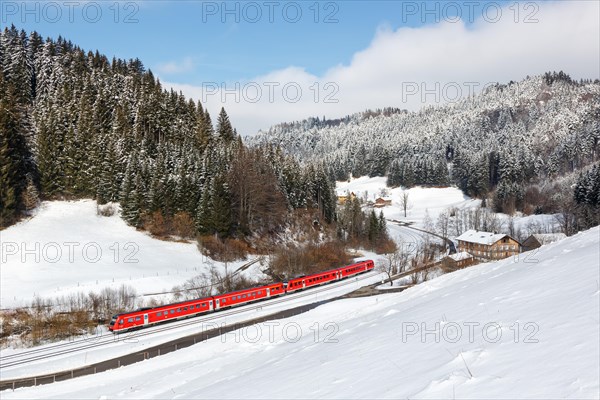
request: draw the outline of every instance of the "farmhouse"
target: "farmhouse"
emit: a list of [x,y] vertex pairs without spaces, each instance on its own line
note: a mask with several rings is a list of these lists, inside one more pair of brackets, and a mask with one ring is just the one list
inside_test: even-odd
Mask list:
[[529,251],[538,248],[543,245],[551,243],[566,238],[566,235],[563,233],[554,233],[550,234],[534,234],[528,237],[522,244],[522,251]]
[[519,242],[508,235],[472,230],[468,230],[457,238],[458,244],[458,252],[467,252],[476,258],[483,259],[494,260],[506,258],[518,254],[520,246]]
[[472,255],[466,252],[458,252],[460,253],[451,254],[445,257],[441,261],[441,266],[444,271],[448,272],[467,267],[475,263],[476,261]]
[[389,206],[392,204],[392,200],[389,198],[378,197],[375,201],[374,206],[374,207],[379,208],[387,206]]
[[348,193],[342,193],[338,192],[337,195],[337,203],[340,205],[344,205],[345,203],[348,199],[352,200],[356,198],[356,196],[354,192]]

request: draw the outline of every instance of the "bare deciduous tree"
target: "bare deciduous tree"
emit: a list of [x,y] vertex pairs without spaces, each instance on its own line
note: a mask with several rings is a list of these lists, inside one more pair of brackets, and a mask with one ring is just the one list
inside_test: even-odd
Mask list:
[[404,213],[404,217],[408,216],[407,215],[407,210],[409,207],[409,192],[406,190],[404,190],[401,195],[401,205],[403,209]]
[[437,222],[436,226],[438,234],[443,237],[446,238],[448,237],[448,233],[450,220],[449,219],[449,215],[447,211],[443,211],[438,215]]
[[287,206],[285,198],[277,184],[277,179],[272,168],[258,149],[247,149],[242,146],[238,151],[229,172],[228,180],[232,193],[232,201],[234,209],[237,214],[241,232],[247,234],[253,233],[258,229],[263,229],[268,231],[280,226],[287,212]]
[[384,262],[379,264],[377,268],[381,272],[385,273],[388,277],[391,287],[393,284],[392,277],[395,275],[406,271],[406,269],[409,263],[409,259],[411,246],[408,246],[404,243],[400,243],[395,252],[386,254],[385,257],[386,258]]

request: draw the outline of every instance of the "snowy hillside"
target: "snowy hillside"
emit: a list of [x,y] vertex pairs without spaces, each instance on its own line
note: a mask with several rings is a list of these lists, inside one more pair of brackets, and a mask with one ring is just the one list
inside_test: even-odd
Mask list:
[[[526,78],[519,82],[491,86],[476,96],[445,106],[424,108],[418,112],[372,113],[358,113],[336,124],[316,123],[312,120],[278,125],[247,139],[249,144],[271,143],[279,145],[288,152],[307,162],[313,160],[324,161],[338,179],[345,179],[350,173],[354,176],[387,176],[396,183],[439,185],[452,180],[462,185],[461,190],[471,191],[479,185],[494,186],[500,181],[521,182],[558,173],[566,173],[592,162],[597,151],[598,131],[597,115],[600,105],[600,85],[598,81],[583,83],[574,82],[564,73]],[[446,160],[452,160],[455,167],[451,177],[446,168]]]
[[[440,213],[447,212],[451,209],[464,210],[474,209],[481,206],[481,200],[471,198],[463,194],[461,190],[456,187],[415,187],[408,189],[386,187],[386,177],[363,177],[335,183],[338,196],[344,196],[352,193],[363,200],[374,202],[379,196],[391,200],[391,204],[380,209],[388,220],[407,222],[418,229],[436,229],[435,225]],[[559,231],[560,227],[555,216],[544,214],[524,216],[520,213],[513,217],[497,212],[495,216],[498,220],[498,232],[509,233],[509,223],[513,223],[516,237],[525,238],[538,231],[551,232]],[[393,223],[388,223],[388,229],[393,239],[411,242],[423,235],[417,231],[399,226]],[[403,209],[402,198],[404,193],[408,193],[408,202],[405,218]],[[452,229],[448,234],[451,238],[459,235]],[[427,216],[432,226],[427,227]]]
[[[138,294],[165,292],[193,277],[209,270],[212,264],[222,270],[224,265],[203,257],[194,243],[180,243],[157,240],[125,223],[119,216],[105,217],[97,215],[95,201],[83,200],[74,202],[44,202],[34,217],[0,232],[1,245],[0,292],[0,308],[10,308],[30,305],[34,297],[53,298],[76,292],[97,292],[106,287],[117,288],[124,284],[134,286]],[[238,268],[243,262],[228,264],[229,273]],[[252,269],[247,274],[260,273]]]
[[245,398],[477,398],[598,398],[600,394],[599,296],[600,228],[595,228],[542,248],[534,256],[483,264],[440,277],[399,293],[334,302],[271,326],[262,324],[147,361],[94,376],[2,393],[4,399],[37,398]]

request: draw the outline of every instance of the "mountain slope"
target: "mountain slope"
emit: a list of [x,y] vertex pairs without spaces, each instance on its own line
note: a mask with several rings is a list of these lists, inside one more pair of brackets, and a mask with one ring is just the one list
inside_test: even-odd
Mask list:
[[[567,75],[561,72],[532,77],[505,85],[488,86],[481,94],[444,106],[424,108],[418,112],[403,112],[396,110],[384,110],[379,113],[359,113],[332,124],[314,119],[279,125],[246,140],[253,144],[268,142],[281,145],[286,151],[305,161],[324,160],[338,180],[344,180],[351,174],[356,177],[364,175],[377,176],[387,175],[393,185],[443,184],[452,179],[468,194],[477,195],[501,182],[523,184],[543,177],[558,175],[573,171],[599,159],[600,123],[600,82],[575,82]],[[451,175],[446,166],[447,161],[454,162]]]

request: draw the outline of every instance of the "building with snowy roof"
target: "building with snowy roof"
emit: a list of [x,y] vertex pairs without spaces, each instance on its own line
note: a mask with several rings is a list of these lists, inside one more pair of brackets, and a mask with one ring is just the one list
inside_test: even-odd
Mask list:
[[460,252],[445,256],[441,261],[441,267],[445,272],[449,272],[464,268],[471,265],[476,263],[475,259],[472,255],[467,252]]
[[563,239],[567,236],[563,233],[552,233],[550,234],[533,234],[526,239],[522,244],[522,251],[529,251],[547,244],[555,242]]
[[509,257],[518,254],[520,250],[520,243],[516,240],[508,235],[474,230],[468,230],[456,238],[458,245],[458,252],[467,252],[476,258],[481,259],[495,260]]

